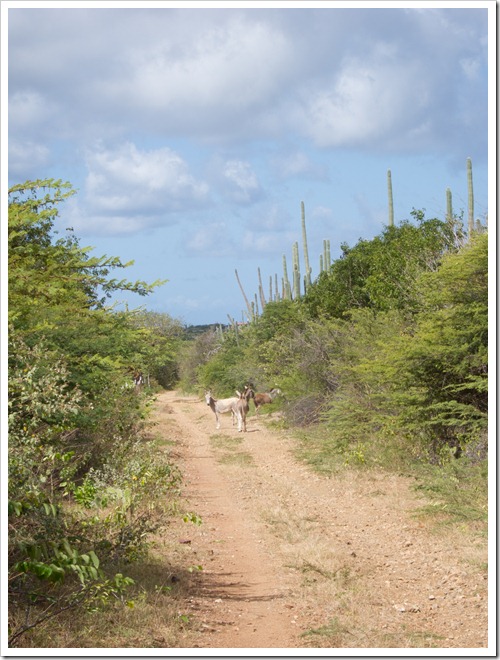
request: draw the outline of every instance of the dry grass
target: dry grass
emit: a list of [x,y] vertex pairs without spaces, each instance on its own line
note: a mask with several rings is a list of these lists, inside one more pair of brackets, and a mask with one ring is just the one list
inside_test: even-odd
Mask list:
[[[311,500],[299,500],[293,483],[288,480],[276,478],[261,490],[259,500],[260,515],[266,526],[274,535],[278,550],[285,558],[284,567],[292,570],[300,576],[300,589],[303,612],[311,623],[301,637],[304,646],[317,648],[439,648],[443,643],[443,638],[436,634],[425,620],[418,620],[409,607],[406,614],[399,614],[392,604],[392,599],[398,598],[397,592],[383,593],[385,576],[377,565],[380,560],[371,556],[363,546],[363,535],[356,539],[330,518],[330,510],[322,509],[319,500],[317,509],[311,507]],[[382,512],[381,506],[393,507],[399,498],[392,482],[370,472],[344,469],[343,475],[336,475],[336,482],[341,485],[339,490],[365,499],[359,505],[368,509],[373,502],[378,514]],[[456,530],[449,529],[448,548],[453,548],[453,539],[461,544],[459,550],[464,561],[475,563],[484,554],[482,544],[471,535],[469,547],[461,534],[457,537]],[[350,519],[353,529],[361,522],[361,516]],[[332,514],[340,503],[332,497]],[[427,532],[433,535],[430,525]],[[358,489],[363,482],[363,490]],[[416,602],[420,594],[415,594]]]
[[[174,523],[174,527],[184,533],[182,518],[183,503],[178,499],[170,502],[168,507],[159,502],[164,511],[163,530],[149,536],[150,547],[147,558],[132,563],[109,565],[105,569],[110,576],[118,572],[133,579],[135,584],[126,590],[123,601],[116,600],[97,612],[74,611],[69,610],[58,615],[46,625],[36,627],[19,638],[18,648],[167,648],[189,646],[190,620],[184,609],[197,571],[189,546],[179,543],[178,532],[172,530],[169,521]],[[173,420],[169,419],[166,433],[163,425],[153,424],[155,442],[151,444],[159,461],[171,460],[173,451],[172,446],[179,430]]]
[[210,444],[217,452],[219,462],[225,464],[247,467],[254,465],[254,461],[251,454],[240,449],[243,439],[241,436],[235,437],[220,433],[210,436]]
[[19,646],[26,648],[164,648],[181,647],[186,644],[186,638],[189,634],[189,619],[183,608],[195,577],[189,569],[185,554],[190,551],[179,547],[178,539],[163,541],[157,537],[155,548],[146,562],[113,567],[134,579],[135,584],[127,593],[128,606],[120,601],[99,612],[64,613],[54,619],[50,627],[36,628],[24,636]]

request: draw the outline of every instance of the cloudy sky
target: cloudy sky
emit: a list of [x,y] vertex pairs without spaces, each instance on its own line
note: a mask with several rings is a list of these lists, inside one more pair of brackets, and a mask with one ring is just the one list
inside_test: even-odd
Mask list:
[[495,2],[458,3],[394,2],[379,7],[376,3],[293,3],[213,3],[142,3],[136,7],[82,2],[36,3],[2,2],[2,23],[8,26],[8,184],[49,177],[70,181],[79,193],[61,208],[60,228],[73,227],[83,245],[94,246],[94,255],[112,255],[136,262],[125,273],[130,280],[169,280],[150,297],[128,299],[129,304],[168,313],[188,324],[226,322],[228,314],[240,321],[245,304],[235,277],[236,268],[249,298],[258,290],[258,267],[266,284],[276,272],[281,279],[283,253],[290,266],[293,241],[301,241],[301,201],[305,206],[313,279],[318,273],[324,239],[330,239],[332,258],[339,256],[341,243],[355,244],[359,238],[372,238],[383,230],[388,218],[387,171],[391,169],[396,222],[411,218],[412,209],[425,209],[426,216],[444,218],[447,186],[452,190],[454,211],[467,213],[466,158],[472,157],[476,216],[484,220],[488,210],[488,19],[494,23]]

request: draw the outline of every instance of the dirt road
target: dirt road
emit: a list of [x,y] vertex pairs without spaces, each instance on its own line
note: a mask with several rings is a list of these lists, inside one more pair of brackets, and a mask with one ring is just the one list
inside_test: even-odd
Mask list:
[[317,475],[293,457],[293,442],[286,432],[268,429],[268,414],[248,417],[248,433],[238,433],[229,416],[223,415],[220,431],[215,430],[215,415],[202,400],[172,392],[160,393],[154,411],[155,433],[169,438],[184,476],[183,497],[187,508],[202,517],[202,525],[180,524],[176,532],[182,559],[194,569],[184,605],[190,621],[189,642],[193,648],[259,649],[366,648],[487,648],[487,541],[453,529],[434,530],[414,513],[425,502],[413,491],[410,479],[385,473],[349,471],[330,478]]

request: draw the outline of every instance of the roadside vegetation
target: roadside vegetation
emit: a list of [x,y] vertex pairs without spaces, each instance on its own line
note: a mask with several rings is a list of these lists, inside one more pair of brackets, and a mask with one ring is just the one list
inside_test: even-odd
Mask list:
[[347,466],[401,471],[417,477],[417,486],[435,500],[431,510],[450,520],[463,520],[484,530],[487,514],[488,234],[480,225],[465,233],[460,218],[426,219],[424,212],[413,210],[411,219],[385,228],[380,235],[352,246],[342,245],[342,255],[307,286],[304,295],[283,295],[263,302],[259,315],[250,304],[249,322],[207,332],[187,346],[178,366],[182,385],[187,390],[212,389],[217,397],[229,396],[246,382],[258,392],[280,387],[281,424],[296,432],[299,455],[319,471],[330,474]]
[[[180,482],[178,470],[164,451],[159,451],[144,429],[152,394],[157,386],[171,387],[177,378],[176,354],[183,327],[170,317],[141,310],[121,311],[109,304],[109,295],[122,290],[145,296],[157,285],[112,278],[112,272],[127,267],[118,257],[92,257],[71,232],[58,239],[53,227],[59,204],[75,193],[68,184],[46,179],[16,186],[9,191],[9,370],[8,539],[9,646],[61,646],[60,622],[80,621],[104,609],[131,609],[142,587],[133,568],[146,560],[154,534],[166,526],[174,510]],[[143,372],[145,384],[134,388],[133,376],[137,372]]]
[[[308,269],[304,294],[299,296],[297,248],[294,252],[294,285],[266,301],[260,286],[261,313],[247,301],[248,323],[188,330],[168,315],[111,305],[110,297],[122,290],[146,297],[159,283],[132,282],[112,275],[128,265],[116,257],[94,257],[70,230],[59,238],[53,228],[59,205],[75,193],[69,184],[46,179],[15,186],[9,192],[9,357],[8,547],[9,645],[13,647],[89,646],[176,646],[184,624],[175,611],[178,580],[166,571],[157,549],[173,515],[198,524],[197,515],[180,512],[178,502],[181,477],[164,440],[160,442],[146,426],[155,391],[176,387],[196,394],[210,388],[217,397],[231,396],[247,383],[261,393],[277,386],[283,394],[262,411],[280,410],[278,423],[296,434],[298,456],[325,475],[345,468],[395,470],[416,476],[416,486],[430,497],[432,513],[484,532],[487,513],[487,447],[488,235],[480,225],[465,233],[460,218],[426,219],[422,211],[413,211],[411,220],[386,227],[378,237],[342,247],[342,256],[331,263],[328,244],[320,274],[313,282]],[[168,604],[172,609],[171,638],[159,640],[139,634],[127,639],[132,623]],[[215,435],[211,443],[224,461],[246,464],[250,457]],[[134,387],[133,376],[140,372],[144,383]]]

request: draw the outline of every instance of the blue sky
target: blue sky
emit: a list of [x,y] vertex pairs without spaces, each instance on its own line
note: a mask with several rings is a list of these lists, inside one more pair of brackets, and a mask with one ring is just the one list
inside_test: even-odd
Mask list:
[[283,253],[290,267],[293,241],[301,242],[301,201],[305,206],[312,274],[317,277],[324,239],[330,239],[332,259],[340,255],[340,244],[380,234],[388,220],[387,171],[391,169],[396,222],[411,218],[412,209],[425,209],[427,217],[445,217],[446,187],[452,190],[454,212],[467,214],[466,158],[472,157],[476,216],[484,221],[488,211],[488,183],[493,155],[488,166],[488,18],[494,24],[495,2],[467,3],[404,2],[378,3],[254,3],[144,3],[124,9],[119,3],[39,3],[2,2],[2,23],[8,26],[8,184],[49,177],[70,181],[79,193],[61,208],[60,230],[71,225],[84,246],[93,246],[95,256],[106,254],[136,261],[124,274],[131,280],[169,280],[148,298],[117,296],[117,300],[167,313],[187,324],[226,323],[228,315],[242,321],[245,305],[234,274],[236,268],[249,298],[258,291],[258,267],[266,284],[277,273],[281,279]]

